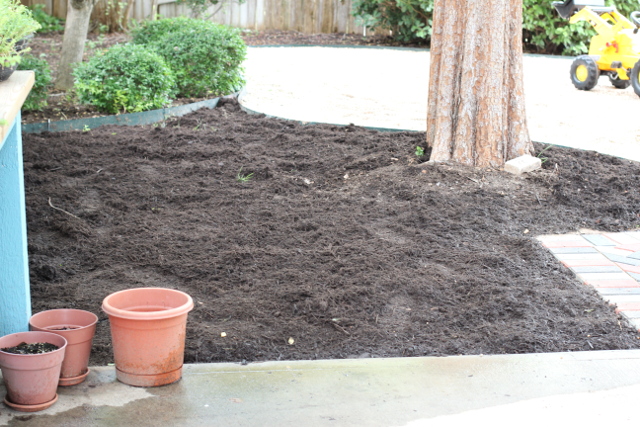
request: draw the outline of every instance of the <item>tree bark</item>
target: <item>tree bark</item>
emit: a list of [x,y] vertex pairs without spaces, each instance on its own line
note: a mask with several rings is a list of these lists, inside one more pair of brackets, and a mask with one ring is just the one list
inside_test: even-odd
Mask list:
[[69,0],[67,10],[66,20],[59,67],[55,85],[56,89],[65,90],[70,90],[73,86],[73,80],[72,71],[76,64],[82,62],[85,44],[89,27],[91,13],[96,0]]
[[453,161],[471,166],[484,167],[502,167],[507,160],[533,152],[533,147],[527,130],[523,82],[522,45],[522,0],[435,0],[430,57],[430,75],[427,122],[427,145],[432,148],[430,161]]

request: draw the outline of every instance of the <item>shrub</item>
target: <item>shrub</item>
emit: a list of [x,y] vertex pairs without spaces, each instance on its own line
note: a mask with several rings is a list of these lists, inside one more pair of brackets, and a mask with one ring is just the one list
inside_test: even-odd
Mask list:
[[354,0],[352,13],[356,18],[356,23],[377,30],[391,30],[393,38],[403,43],[418,42],[427,43],[430,39],[432,26],[433,0]]
[[75,84],[75,89],[81,102],[92,104],[102,111],[110,113],[125,112],[137,112],[160,108],[170,103],[175,89],[175,78],[172,71],[158,54],[140,45],[125,44],[113,46],[108,50],[93,57],[86,63],[81,64],[74,70]]
[[36,32],[43,33],[56,32],[64,30],[64,20],[48,14],[45,11],[45,4],[35,4],[30,7],[32,13],[32,17],[41,25],[40,29]]
[[[561,18],[550,2],[541,2],[537,0],[523,0],[523,48],[527,52],[554,54],[575,55],[587,52],[590,38],[596,33],[588,23],[569,24],[567,20]],[[357,19],[358,23],[376,30],[391,30],[394,38],[402,42],[430,41],[434,0],[354,0],[352,13]],[[622,14],[628,17],[630,12],[638,7],[638,0],[607,0],[608,5],[615,5]]]
[[241,65],[246,56],[246,46],[238,30],[207,21],[189,20],[195,24],[186,25],[175,31],[170,31],[163,37],[149,45],[164,58],[176,76],[178,95],[184,97],[199,97],[227,95],[240,89],[244,83]]
[[212,22],[184,17],[176,17],[174,18],[159,19],[151,21],[145,21],[137,25],[131,29],[132,42],[135,44],[151,44],[157,42],[170,33],[178,32],[188,28],[211,28],[214,24]]
[[24,55],[18,67],[19,70],[33,70],[35,73],[35,82],[33,87],[23,105],[22,109],[25,111],[37,111],[41,110],[49,104],[47,104],[48,92],[52,83],[52,79],[49,64],[45,59],[37,58],[32,55]]

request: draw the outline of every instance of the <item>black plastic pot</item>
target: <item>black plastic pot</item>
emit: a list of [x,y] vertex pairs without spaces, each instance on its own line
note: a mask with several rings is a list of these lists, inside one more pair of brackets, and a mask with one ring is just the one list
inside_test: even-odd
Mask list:
[[2,82],[8,79],[13,73],[16,69],[18,65],[19,64],[15,64],[7,67],[0,65],[0,82]]

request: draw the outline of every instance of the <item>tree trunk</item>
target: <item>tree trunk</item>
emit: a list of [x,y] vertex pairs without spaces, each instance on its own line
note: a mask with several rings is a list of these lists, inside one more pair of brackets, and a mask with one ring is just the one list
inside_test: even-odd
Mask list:
[[82,62],[84,47],[89,27],[91,13],[96,0],[69,0],[67,10],[66,20],[59,67],[55,85],[56,89],[65,90],[70,90],[73,86],[73,77],[71,73],[76,64]]
[[481,167],[502,167],[507,160],[533,152],[533,147],[527,131],[523,82],[522,47],[522,0],[435,0],[430,59],[430,76],[427,123],[427,145],[432,148],[430,160],[437,161],[451,160],[467,165]]

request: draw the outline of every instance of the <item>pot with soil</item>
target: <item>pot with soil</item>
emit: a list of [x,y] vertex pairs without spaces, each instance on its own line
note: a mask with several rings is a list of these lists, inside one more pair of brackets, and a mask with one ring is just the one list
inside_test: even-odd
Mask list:
[[55,309],[41,312],[32,316],[29,322],[31,331],[42,331],[51,332],[63,336],[68,342],[67,347],[62,365],[59,386],[70,386],[78,384],[84,381],[89,373],[88,364],[98,319],[96,315],[88,311],[73,309]]
[[66,339],[59,335],[48,332],[31,331],[11,334],[0,338],[0,367],[7,393],[4,399],[5,405],[16,410],[26,412],[33,412],[43,410],[54,404],[58,398],[56,391],[67,344]]
[[194,306],[192,298],[185,293],[176,290],[161,288],[134,288],[113,293],[103,300],[102,308],[109,316],[117,379],[127,385],[146,387],[162,386],[177,381],[181,378],[184,355],[187,316]]

